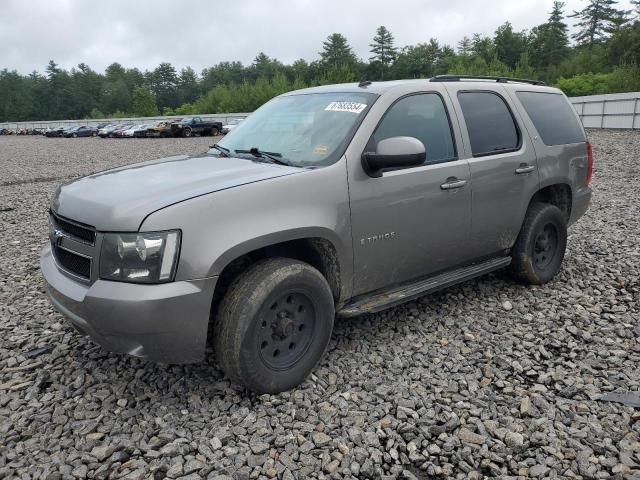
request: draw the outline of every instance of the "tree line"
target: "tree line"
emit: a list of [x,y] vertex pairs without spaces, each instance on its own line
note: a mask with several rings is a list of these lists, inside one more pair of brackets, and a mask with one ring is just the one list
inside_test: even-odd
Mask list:
[[[67,72],[51,60],[43,73],[35,71],[26,76],[7,69],[0,70],[0,121],[70,119],[241,112],[251,112],[274,96],[293,89],[332,83],[430,77],[439,74],[501,75],[542,80],[560,88],[570,96],[640,90],[640,0],[633,0],[633,11],[620,9],[617,0],[587,0],[583,10],[567,13],[563,2],[555,1],[546,22],[524,31],[515,31],[509,22],[500,25],[492,36],[476,34],[462,39],[454,48],[435,39],[399,48],[391,32],[383,25],[377,29],[370,45],[371,56],[366,61],[357,57],[344,34],[331,33],[323,43],[317,59],[309,62],[301,58],[289,65],[260,52],[249,66],[238,62],[221,62],[198,73],[189,67],[178,70],[167,62],[150,71],[124,67],[118,63],[110,64],[102,74],[81,63]],[[569,21],[576,27],[576,33],[569,38]]]

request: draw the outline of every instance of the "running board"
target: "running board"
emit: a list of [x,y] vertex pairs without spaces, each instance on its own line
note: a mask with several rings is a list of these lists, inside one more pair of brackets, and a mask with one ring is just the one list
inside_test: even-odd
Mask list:
[[473,278],[507,266],[511,263],[511,257],[500,257],[464,267],[412,283],[393,288],[381,293],[366,296],[356,300],[342,308],[337,315],[351,317],[369,313],[374,313],[414,299],[429,293],[463,282]]

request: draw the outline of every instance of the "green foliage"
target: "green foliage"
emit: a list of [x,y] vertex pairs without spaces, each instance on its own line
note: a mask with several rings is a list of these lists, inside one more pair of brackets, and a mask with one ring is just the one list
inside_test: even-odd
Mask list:
[[595,43],[603,40],[618,27],[626,22],[626,12],[614,7],[618,2],[615,0],[589,0],[588,5],[581,10],[575,12],[569,17],[578,19],[576,25],[579,30],[573,37],[580,45],[593,46]]
[[320,57],[320,61],[323,66],[328,69],[338,69],[343,66],[347,66],[355,64],[358,61],[356,57],[348,43],[347,39],[341,33],[333,33],[327,37],[327,40],[323,42],[323,50],[319,53]]
[[90,112],[88,116],[85,118],[90,119],[102,119],[107,117],[99,110],[95,108],[93,108]]
[[394,38],[390,31],[384,26],[380,26],[376,31],[370,51],[373,55],[370,59],[371,63],[376,66],[375,70],[379,70],[379,78],[383,81],[387,68],[395,61],[397,54],[397,50],[394,44]]
[[563,90],[568,96],[580,96],[607,93],[607,86],[608,74],[602,73],[582,73],[569,78],[560,77],[554,86],[555,86]]
[[158,115],[158,109],[154,95],[154,93],[148,88],[144,86],[138,86],[133,90],[132,113],[136,116],[145,117]]
[[68,71],[61,68],[51,59],[42,74],[35,71],[26,76],[7,69],[0,70],[0,122],[10,121],[94,118],[117,118],[130,116],[177,115],[242,112],[252,111],[278,94],[311,86],[358,81],[363,78],[370,80],[409,78],[426,78],[440,74],[502,75],[544,80],[561,88],[569,95],[579,95],[640,90],[640,4],[640,0],[632,1],[637,10],[630,21],[626,12],[618,9],[616,0],[588,0],[586,7],[570,17],[578,19],[578,46],[570,46],[563,2],[555,1],[546,22],[523,32],[516,32],[508,21],[500,25],[492,36],[466,35],[457,45],[457,51],[434,38],[396,49],[392,33],[384,26],[378,27],[370,46],[373,55],[368,63],[358,59],[344,35],[331,33],[323,43],[317,59],[309,61],[300,58],[288,66],[262,52],[247,66],[239,62],[221,62],[198,73],[188,66],[178,71],[170,63],[162,63],[154,70],[145,72],[113,63],[100,74],[83,63]]
[[636,65],[616,67],[611,73],[585,73],[576,75],[570,78],[560,77],[554,86],[561,88],[568,96],[578,96],[635,91],[640,90],[640,68]]
[[493,40],[496,55],[499,61],[513,69],[520,60],[521,56],[527,52],[529,40],[526,32],[514,32],[511,24],[508,21],[497,29]]

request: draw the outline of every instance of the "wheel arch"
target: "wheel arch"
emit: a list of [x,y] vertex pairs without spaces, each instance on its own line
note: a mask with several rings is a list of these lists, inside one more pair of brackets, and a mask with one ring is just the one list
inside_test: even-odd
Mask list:
[[551,204],[557,206],[561,211],[568,223],[570,218],[572,209],[572,191],[571,186],[567,183],[555,183],[540,188],[532,197],[527,208],[527,212],[534,203],[542,202]]
[[212,326],[217,314],[219,305],[228,289],[235,279],[256,262],[265,258],[281,257],[290,258],[308,263],[319,271],[328,282],[337,307],[347,299],[346,282],[343,278],[345,271],[342,267],[342,262],[336,242],[330,239],[328,235],[292,235],[291,238],[277,240],[270,235],[242,243],[226,252],[216,262],[212,269],[219,277],[214,290],[211,304],[210,325],[208,331],[212,334],[214,330]]
[[239,274],[251,264],[262,258],[279,257],[290,258],[306,262],[319,270],[328,282],[336,302],[343,300],[346,294],[344,290],[345,282],[342,277],[345,271],[342,264],[345,260],[340,258],[339,241],[323,229],[314,229],[310,231],[304,229],[300,231],[292,231],[284,236],[282,232],[266,235],[243,242],[233,247],[222,254],[211,267],[210,274],[219,276],[218,286],[224,289]]

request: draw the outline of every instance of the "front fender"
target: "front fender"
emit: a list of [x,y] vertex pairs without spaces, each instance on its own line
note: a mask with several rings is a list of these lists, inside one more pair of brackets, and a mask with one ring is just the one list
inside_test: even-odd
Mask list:
[[[244,254],[263,247],[287,241],[308,238],[320,238],[330,241],[335,248],[340,264],[341,285],[350,287],[352,283],[353,267],[349,202],[346,175],[345,159],[333,165],[313,170],[304,170],[297,174],[257,182],[231,188],[194,198],[166,207],[148,216],[141,226],[141,231],[154,231],[176,229],[182,229],[182,242],[176,280],[191,280],[219,275],[227,264]],[[351,293],[343,291],[342,295]]]
[[250,238],[230,248],[219,256],[210,268],[208,276],[216,276],[221,274],[225,267],[237,258],[243,255],[256,250],[273,245],[284,242],[303,239],[316,238],[327,240],[335,247],[338,254],[341,268],[346,261],[343,254],[348,250],[348,246],[343,245],[341,239],[332,231],[326,228],[314,226],[316,227],[304,227],[283,231],[274,232]]

